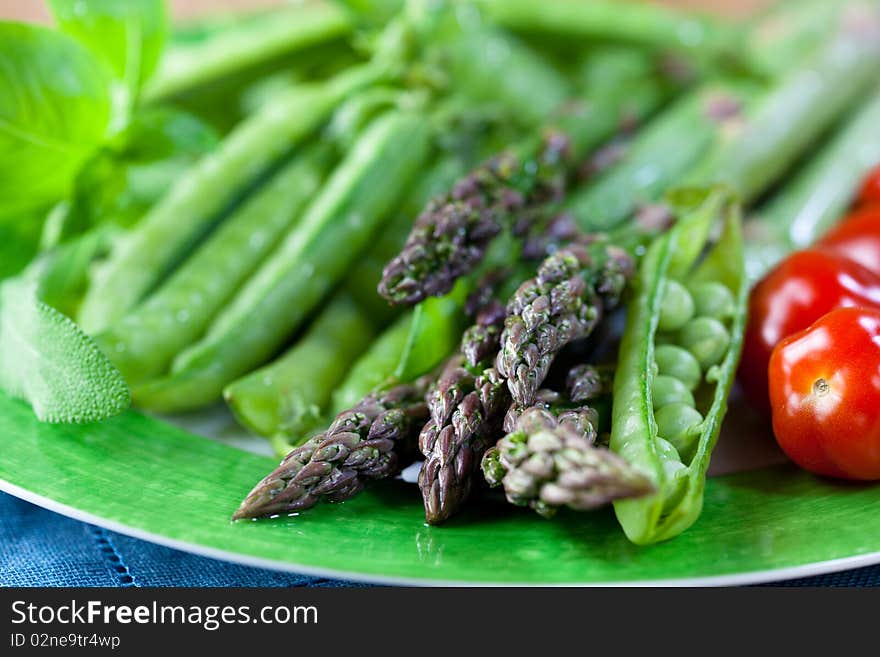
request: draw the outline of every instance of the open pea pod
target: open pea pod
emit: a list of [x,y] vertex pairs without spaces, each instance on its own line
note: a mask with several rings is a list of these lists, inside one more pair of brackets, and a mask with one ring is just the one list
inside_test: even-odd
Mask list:
[[[633,290],[614,383],[610,448],[652,478],[656,492],[647,497],[617,501],[614,505],[618,520],[631,542],[648,544],[672,538],[692,525],[702,510],[706,471],[718,436],[741,351],[748,296],[739,205],[728,190],[715,188],[698,192],[691,190],[672,199],[681,217],[671,230],[654,240],[645,254]],[[720,226],[720,235],[712,245],[711,240]]]

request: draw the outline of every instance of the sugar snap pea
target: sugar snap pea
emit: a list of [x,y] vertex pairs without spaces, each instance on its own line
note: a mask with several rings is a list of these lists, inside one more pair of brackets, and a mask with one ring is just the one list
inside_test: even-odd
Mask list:
[[174,44],[163,59],[159,69],[145,89],[145,98],[151,102],[162,100],[253,68],[268,61],[277,60],[284,55],[299,51],[314,45],[347,35],[354,26],[345,11],[333,3],[323,2],[311,2],[261,15],[246,18],[228,26],[207,38],[188,40]]
[[[652,241],[640,266],[619,353],[618,369],[615,374],[610,448],[650,477],[658,492],[644,499],[615,502],[615,512],[628,538],[639,545],[669,539],[689,527],[701,512],[706,469],[726,410],[728,396],[740,354],[749,286],[745,272],[739,208],[726,189],[711,189],[676,205],[682,217],[670,231]],[[657,347],[657,340],[663,333],[659,326],[660,309],[670,280],[691,288],[711,283],[725,286],[735,300],[735,311],[723,324],[725,349],[720,358],[705,358],[701,365],[702,380],[695,395],[680,400],[668,390],[688,391],[688,384],[673,377],[680,364],[670,364],[685,345]],[[700,260],[713,228],[720,221],[723,225],[720,238]],[[722,325],[719,319],[697,317],[690,322],[707,319]],[[672,331],[673,340],[681,333]]]
[[324,148],[292,160],[232,215],[180,266],[168,280],[140,304],[97,336],[98,343],[132,385],[163,373],[177,354],[201,337],[208,325],[242,283],[277,244],[286,231],[300,219],[300,211],[319,188]]
[[400,317],[375,340],[370,347],[352,366],[346,379],[337,387],[332,396],[331,415],[352,407],[359,400],[378,386],[388,382],[393,376],[410,336],[413,319],[413,311],[408,311]]
[[[331,413],[331,417],[363,398],[372,389],[366,380],[382,383],[389,379],[394,368],[394,358],[377,360],[368,348],[374,337],[395,315],[395,309],[379,298],[375,291],[385,261],[399,249],[407,230],[407,213],[395,207],[396,216],[386,226],[369,251],[355,264],[331,299],[314,319],[307,332],[286,352],[273,362],[231,383],[224,391],[226,401],[242,424],[257,433],[269,437],[280,436],[296,444],[323,417],[335,390],[345,390],[346,402]],[[438,188],[449,184],[461,172],[463,165],[456,156],[443,158],[416,182],[401,209],[422,205]],[[368,365],[351,367],[366,350]],[[367,367],[367,373],[360,374],[361,367]]]
[[136,305],[211,226],[220,212],[273,163],[317,128],[345,96],[376,79],[380,72],[366,64],[319,85],[295,89],[278,97],[256,114],[242,122],[221,143],[219,149],[201,158],[145,216],[96,273],[79,313],[79,322],[88,332],[98,332]]
[[217,400],[226,384],[267,361],[309,316],[344,275],[375,234],[412,177],[423,163],[429,152],[430,129],[417,113],[405,111],[393,111],[377,119],[369,126],[308,207],[298,225],[249,279],[229,306],[217,317],[203,339],[174,359],[169,377],[135,387],[134,393],[143,407],[167,411],[203,406]]
[[339,293],[330,303],[295,346],[274,362],[236,381],[224,390],[224,397],[236,417],[246,427],[261,435],[282,435],[297,442],[319,423],[334,386],[343,378],[352,360],[369,345],[374,336],[374,328],[362,312],[356,300],[346,293]]

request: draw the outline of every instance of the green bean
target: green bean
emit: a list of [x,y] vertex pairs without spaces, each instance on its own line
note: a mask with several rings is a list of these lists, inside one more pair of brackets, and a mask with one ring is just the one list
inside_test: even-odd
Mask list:
[[658,374],[653,379],[652,393],[653,407],[656,410],[664,407],[670,404],[685,404],[691,406],[695,405],[694,396],[683,382],[673,377]]
[[84,329],[94,333],[102,330],[137,304],[210,227],[216,216],[227,204],[285,152],[305,138],[320,125],[345,96],[376,79],[378,72],[366,65],[315,87],[297,89],[279,97],[242,123],[222,141],[218,149],[202,158],[177,183],[143,218],[95,275],[79,314],[79,320]]
[[706,369],[720,362],[728,350],[730,342],[730,336],[727,330],[721,322],[711,317],[697,317],[686,324],[681,330],[679,337],[679,344],[690,352],[697,360],[702,368]]
[[735,300],[730,290],[722,284],[717,282],[708,282],[691,287],[691,292],[697,316],[709,317],[724,321],[731,318],[735,312]]
[[[610,448],[650,476],[658,492],[646,498],[615,502],[615,512],[628,538],[638,544],[653,543],[676,535],[691,525],[700,513],[709,457],[717,438],[741,349],[749,287],[745,273],[739,209],[726,190],[717,189],[699,193],[693,192],[672,197],[673,207],[680,218],[672,229],[652,242],[640,265],[621,343],[614,385]],[[668,374],[659,374],[660,368],[655,361],[656,352],[664,350],[663,361],[675,354],[666,347],[656,347],[659,316],[666,282],[673,279],[692,287],[711,282],[721,283],[735,293],[736,310],[725,331],[731,336],[721,362],[715,365],[697,397],[702,401],[696,409],[703,418],[693,444],[679,442],[683,455],[669,441],[670,436],[660,434],[659,424],[678,441],[680,437],[672,421],[682,410],[680,403],[693,407],[690,399],[678,400],[654,410],[651,391],[671,380]],[[702,258],[713,227],[719,220],[723,224],[721,236],[706,256]],[[685,416],[681,422],[691,424]]]
[[374,341],[369,349],[354,364],[345,380],[333,391],[330,415],[334,415],[357,404],[363,397],[378,386],[388,382],[398,365],[400,355],[407,343],[414,314],[409,312],[403,315]]
[[657,374],[673,377],[683,383],[687,389],[693,391],[700,384],[702,377],[701,366],[691,353],[679,346],[671,344],[659,344],[655,350],[655,360],[657,367]]
[[334,295],[333,300],[296,344],[280,358],[236,381],[224,390],[224,397],[236,417],[244,426],[261,435],[270,436],[278,434],[293,439],[295,444],[320,422],[334,386],[343,379],[350,364],[370,343],[374,336],[374,329],[353,298],[344,293]]
[[695,309],[694,301],[689,292],[682,284],[674,280],[668,280],[665,286],[658,324],[658,329],[662,331],[674,331],[679,329],[689,322],[694,315]]
[[659,436],[663,437],[673,445],[680,456],[682,463],[686,464],[690,462],[696,447],[699,436],[699,425],[703,422],[703,417],[693,406],[683,403],[673,403],[662,407],[655,414]]
[[424,120],[415,113],[396,111],[379,118],[370,125],[309,206],[297,227],[249,279],[232,302],[214,322],[203,339],[174,359],[169,377],[135,388],[133,393],[143,407],[168,411],[200,407],[215,401],[229,382],[266,362],[309,316],[344,275],[360,252],[365,248],[429,152],[429,129]]
[[202,335],[212,320],[240,286],[277,244],[282,236],[300,219],[301,210],[318,189],[320,185],[323,153],[313,153],[295,159],[279,172],[232,215],[174,273],[166,282],[140,304],[97,336],[98,342],[131,385],[164,373],[174,357]]

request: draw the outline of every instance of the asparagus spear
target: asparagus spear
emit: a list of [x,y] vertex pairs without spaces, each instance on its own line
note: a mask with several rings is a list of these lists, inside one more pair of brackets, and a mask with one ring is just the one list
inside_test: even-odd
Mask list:
[[528,218],[549,202],[560,199],[570,169],[588,151],[609,137],[620,125],[621,117],[631,111],[641,118],[657,106],[659,96],[639,100],[639,107],[630,106],[629,100],[604,102],[601,98],[592,103],[574,102],[553,127],[546,130],[540,139],[531,138],[483,164],[455,185],[449,194],[434,198],[417,219],[404,248],[385,268],[379,292],[391,302],[412,305],[430,296],[440,296],[450,291],[458,278],[472,271],[481,262],[490,243],[506,226],[522,233],[529,225]]
[[207,155],[188,171],[161,201],[148,212],[106,263],[97,271],[79,314],[79,322],[88,332],[98,332],[136,305],[209,228],[217,213],[283,153],[302,140],[316,128],[345,96],[373,81],[380,73],[368,65],[345,73],[323,84],[285,94],[242,123],[224,139],[217,151]]
[[600,240],[588,246],[576,245],[563,249],[547,258],[541,265],[535,278],[523,283],[508,303],[504,329],[501,339],[502,346],[496,361],[496,369],[506,379],[514,402],[524,407],[532,404],[536,394],[558,352],[571,341],[589,335],[606,310],[615,306],[634,271],[633,257],[624,250]]
[[401,466],[401,456],[411,449],[417,432],[427,414],[424,396],[429,380],[425,378],[410,384],[406,384],[369,395],[353,408],[339,414],[326,432],[317,435],[288,454],[277,468],[253,488],[234,515],[233,519],[253,518],[308,509],[323,499],[336,503],[352,497],[362,490],[366,480],[387,477],[397,472]]
[[508,501],[519,506],[528,506],[546,518],[554,515],[559,507],[565,506],[579,511],[592,509],[617,499],[642,496],[654,490],[648,478],[610,450],[594,446],[596,417],[588,407],[556,413],[542,405],[527,407],[516,421],[515,428],[484,454],[481,464],[483,474],[490,486],[503,486]]
[[268,436],[279,435],[297,440],[320,422],[334,386],[344,377],[351,361],[369,345],[375,335],[375,329],[353,298],[344,292],[335,296],[296,345],[274,362],[236,381],[224,390],[224,397],[236,417],[244,426],[261,435]]
[[325,155],[323,147],[295,159],[279,172],[226,220],[174,273],[166,282],[140,304],[97,336],[98,344],[111,358],[131,385],[164,373],[174,357],[200,337],[213,319],[239,287],[273,249],[281,238],[300,218],[300,211],[319,188]]
[[280,9],[264,15],[246,18],[237,25],[223,30],[212,37],[192,42],[175,44],[165,55],[158,70],[144,90],[144,98],[149,102],[159,101],[238,73],[252,67],[310,47],[347,36],[354,28],[345,11],[334,4],[315,0],[297,6]]
[[414,112],[394,111],[373,122],[307,209],[299,225],[250,278],[233,301],[215,321],[203,339],[179,355],[174,361],[171,374],[164,379],[135,388],[134,395],[143,407],[168,411],[199,407],[215,401],[229,382],[266,362],[302,323],[340,280],[387,216],[390,209],[428,154],[430,128]]
[[450,360],[428,397],[429,420],[419,435],[419,446],[425,458],[419,476],[419,484],[425,508],[426,522],[433,524],[442,523],[460,509],[470,494],[474,478],[483,452],[497,440],[510,402],[510,397],[503,380],[493,368],[486,368],[476,376],[461,365],[462,357],[456,356]]

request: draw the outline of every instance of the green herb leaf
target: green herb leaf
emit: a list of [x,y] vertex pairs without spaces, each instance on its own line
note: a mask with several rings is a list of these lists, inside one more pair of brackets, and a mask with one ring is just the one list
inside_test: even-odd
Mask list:
[[22,213],[0,217],[0,281],[6,278],[14,276],[24,269],[39,250],[40,233],[44,217],[49,211],[45,208],[39,208]]
[[14,214],[55,201],[65,195],[77,170],[103,139],[109,122],[110,106],[106,78],[98,65],[85,49],[65,35],[40,27],[14,23],[0,23],[0,196],[3,200],[0,215]]
[[115,79],[120,82],[128,97],[122,103],[127,110],[131,108],[139,90],[158,65],[168,34],[168,20],[164,2],[159,0],[49,0],[49,5],[60,29],[74,37],[108,65]]
[[12,279],[0,285],[0,389],[11,395],[29,401],[39,420],[50,422],[81,423],[97,421],[118,414],[130,405],[130,392],[121,375],[92,340],[67,317],[37,298],[37,282],[24,279]]

